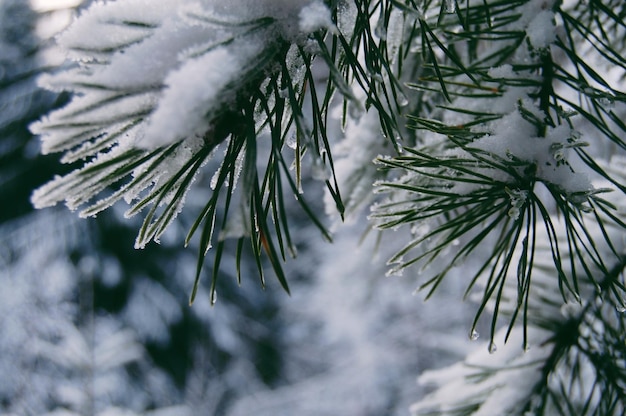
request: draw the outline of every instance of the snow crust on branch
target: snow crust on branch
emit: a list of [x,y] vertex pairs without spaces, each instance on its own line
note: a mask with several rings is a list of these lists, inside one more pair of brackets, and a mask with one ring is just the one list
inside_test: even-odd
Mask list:
[[[321,1],[297,0],[263,0],[259,1],[239,0],[229,2],[227,7],[218,1],[164,0],[157,3],[144,0],[121,0],[113,2],[97,2],[79,17],[71,27],[59,37],[58,42],[79,65],[57,74],[43,77],[40,85],[56,91],[70,91],[79,94],[66,108],[57,111],[32,126],[33,132],[42,135],[44,152],[66,150],[74,145],[74,141],[66,144],[65,139],[77,133],[70,126],[77,124],[97,127],[97,131],[83,129],[82,141],[102,133],[106,135],[111,122],[123,114],[140,115],[143,128],[127,139],[131,145],[146,148],[154,148],[179,141],[193,133],[200,134],[207,130],[215,113],[232,102],[238,87],[242,87],[251,70],[260,71],[280,40],[294,42],[305,32],[331,26],[329,9]],[[110,118],[112,110],[120,114]]]
[[[42,76],[39,81],[41,86],[54,91],[74,93],[71,101],[64,107],[54,111],[31,125],[31,131],[41,136],[43,153],[64,152],[63,162],[85,161],[83,168],[54,180],[35,191],[31,199],[38,209],[64,200],[71,209],[77,208],[114,183],[118,184],[117,192],[95,204],[96,208],[84,210],[83,215],[93,215],[122,198],[131,201],[152,185],[152,191],[176,176],[205,146],[214,147],[225,139],[223,132],[215,132],[218,119],[230,111],[240,112],[238,98],[248,97],[277,66],[290,45],[304,41],[310,32],[333,27],[328,7],[320,0],[234,0],[227,2],[212,0],[119,0],[107,2],[96,1],[78,17],[72,25],[58,37],[58,45],[65,50],[72,64],[55,73]],[[129,170],[131,181],[124,184],[121,176],[107,179],[130,163],[140,160],[137,152],[158,152],[168,146],[175,146],[154,163],[154,157]],[[184,175],[170,192],[173,196],[184,181]],[[161,204],[168,203],[170,197],[160,200]],[[129,163],[117,162],[126,157]],[[131,209],[129,216],[140,211]],[[233,123],[227,124],[226,129],[233,128]]]
[[481,138],[472,143],[473,148],[480,149],[493,154],[504,160],[520,160],[536,166],[535,174],[538,179],[558,186],[564,191],[569,194],[590,192],[593,188],[582,164],[578,162],[576,170],[572,168],[572,164],[576,163],[577,158],[568,158],[569,150],[577,140],[577,133],[567,126],[563,124],[547,129],[546,137],[537,137],[535,126],[525,120],[517,110],[492,123],[491,134]]

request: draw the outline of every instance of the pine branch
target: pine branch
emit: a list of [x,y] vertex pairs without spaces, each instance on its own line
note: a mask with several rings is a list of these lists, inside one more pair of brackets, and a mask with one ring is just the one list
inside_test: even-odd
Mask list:
[[[500,3],[471,5],[458,14],[467,15],[473,29],[468,35],[451,16],[439,16],[437,27],[422,18],[422,54],[430,58],[432,74],[409,86],[437,95],[437,88],[427,86],[429,82],[441,84],[441,93],[450,104],[441,104],[431,114],[410,116],[411,126],[421,132],[425,146],[414,150],[407,148],[404,156],[378,160],[384,170],[404,172],[397,181],[380,181],[378,188],[390,196],[390,200],[377,206],[372,217],[382,229],[417,225],[426,221],[430,224],[430,231],[415,236],[391,261],[393,273],[415,264],[425,267],[439,259],[443,251],[458,244],[447,266],[435,272],[421,287],[430,289],[426,297],[431,296],[449,271],[470,256],[481,255],[478,249],[489,247],[480,265],[468,281],[468,295],[480,279],[487,279],[472,330],[489,302],[496,301],[491,323],[491,342],[498,326],[499,305],[509,272],[516,270],[518,285],[517,305],[509,325],[510,333],[517,316],[527,309],[536,253],[537,236],[545,232],[551,247],[551,255],[558,278],[558,289],[564,299],[579,299],[582,278],[600,288],[594,273],[598,269],[605,275],[612,257],[621,255],[614,250],[609,259],[596,250],[600,244],[614,245],[607,232],[595,237],[588,230],[596,220],[603,230],[611,223],[622,228],[623,222],[614,214],[600,218],[595,214],[603,188],[594,188],[589,181],[593,170],[609,181],[622,193],[621,180],[606,172],[584,148],[602,144],[582,142],[575,114],[562,109],[573,100],[563,98],[571,94],[563,84],[572,85],[579,80],[568,79],[562,69],[568,62],[554,61],[549,48],[565,48],[559,37],[545,38],[531,31],[537,25],[551,24],[559,16],[571,16],[555,5],[554,11],[538,9],[531,3],[520,2],[506,5]],[[600,115],[612,113],[597,105],[596,89],[580,91],[581,98],[591,99],[591,110],[578,105],[575,109],[610,140],[621,146],[622,127]],[[610,85],[577,55],[566,52],[564,57],[604,86]],[[565,264],[580,262],[571,277],[564,274]],[[584,40],[601,49],[594,37],[586,36]],[[616,88],[610,88],[611,98],[622,99]],[[556,218],[564,218],[563,231],[556,228]],[[526,26],[507,18],[517,14]],[[587,170],[580,160],[592,168]],[[599,57],[611,56],[608,52]]]
[[[295,254],[284,198],[290,193],[327,240],[332,237],[302,194],[303,171],[310,166],[311,175],[323,182],[341,216],[346,211],[337,180],[328,129],[328,119],[337,91],[347,106],[361,111],[370,106],[376,109],[382,129],[396,150],[400,148],[397,115],[406,100],[399,79],[403,74],[397,57],[405,41],[402,33],[387,37],[375,31],[386,25],[403,20],[390,1],[357,1],[355,20],[341,16],[351,5],[317,1],[277,9],[271,1],[262,2],[237,15],[225,12],[211,2],[203,6],[190,2],[170,1],[144,13],[138,2],[124,8],[117,3],[92,5],[59,40],[78,63],[41,79],[49,89],[74,92],[72,102],[31,126],[34,133],[42,135],[44,153],[65,152],[62,161],[68,163],[83,162],[83,167],[56,179],[35,192],[32,200],[39,209],[63,201],[72,209],[81,209],[81,216],[93,216],[122,199],[133,203],[125,215],[132,216],[146,210],[135,246],[140,248],[160,237],[182,209],[189,190],[216,157],[218,148],[227,148],[211,181],[212,193],[187,235],[186,245],[200,229],[198,265],[191,301],[195,296],[207,250],[217,244],[211,287],[213,299],[225,239],[236,238],[239,260],[243,241],[248,239],[263,283],[264,256],[285,289],[289,289],[281,264],[289,254]],[[329,72],[328,82],[319,82],[313,71],[321,61]],[[373,29],[368,19],[372,13],[380,13],[382,23]],[[366,99],[358,99],[351,84],[359,85]],[[268,159],[261,160],[266,145],[262,144],[269,135]],[[94,35],[114,30],[116,37]],[[290,156],[294,159],[295,172],[288,166]],[[228,215],[233,211],[243,213],[237,216]]]

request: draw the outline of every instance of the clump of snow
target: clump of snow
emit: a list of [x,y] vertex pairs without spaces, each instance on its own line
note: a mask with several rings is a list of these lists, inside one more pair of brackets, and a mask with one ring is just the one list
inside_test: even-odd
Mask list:
[[[573,169],[573,164],[568,162],[568,149],[571,148],[574,133],[567,125],[560,125],[554,128],[547,128],[546,138],[539,136],[535,125],[525,119],[519,111],[514,111],[493,122],[490,127],[491,134],[484,136],[472,143],[472,147],[488,152],[502,160],[522,161],[535,166],[535,176],[540,180],[557,186],[567,194],[590,192],[593,188],[588,177],[584,172],[583,166],[575,165],[578,170]],[[543,118],[543,114],[538,109],[529,106],[526,110],[534,111],[536,116]]]
[[59,10],[63,9],[67,9],[79,6],[83,0],[30,0],[29,3],[31,8],[35,11],[40,13]]
[[173,141],[179,141],[195,134],[202,135],[209,129],[211,117],[224,104],[234,99],[232,90],[228,90],[228,85],[235,81],[240,72],[241,68],[245,67],[260,47],[253,42],[240,49],[237,54],[225,47],[218,48],[197,59],[185,63],[181,68],[170,73],[164,81],[166,87],[156,109],[152,114],[150,122],[141,144],[149,147],[166,145]]
[[556,0],[531,0],[519,8],[520,17],[511,23],[510,27],[516,29],[527,28],[530,23],[534,20],[536,16],[544,12],[545,11],[549,11],[553,9]]
[[317,0],[306,6],[301,9],[299,15],[299,27],[302,32],[307,33],[313,32],[323,28],[335,31],[336,29],[331,19],[331,13],[327,6],[319,0]]
[[[524,353],[519,347],[522,337],[522,330],[514,329],[509,338],[509,342],[493,354],[483,345],[470,354],[463,363],[458,363],[446,368],[424,372],[418,379],[419,384],[438,386],[436,390],[410,408],[413,415],[431,414],[435,412],[449,414],[460,405],[477,405],[477,410],[472,415],[489,416],[511,414],[527,401],[535,384],[541,378],[541,365],[551,352],[550,344],[543,344]],[[546,339],[549,333],[543,330],[533,328],[528,334],[538,344]],[[504,337],[504,330],[499,333],[497,337]],[[467,380],[476,380],[473,384]],[[506,371],[500,370],[507,367]]]
[[355,26],[358,14],[358,10],[356,5],[352,2],[341,1],[338,6],[337,21],[337,25],[339,30],[343,33],[346,38],[351,38],[354,31]]
[[556,32],[554,22],[554,13],[548,10],[544,10],[535,16],[533,20],[529,24],[526,31],[529,40],[532,46],[537,49],[543,49],[548,47],[556,38]]
[[489,77],[498,79],[499,78],[509,79],[516,77],[516,73],[513,70],[512,65],[508,64],[504,64],[499,66],[490,68],[488,72]]

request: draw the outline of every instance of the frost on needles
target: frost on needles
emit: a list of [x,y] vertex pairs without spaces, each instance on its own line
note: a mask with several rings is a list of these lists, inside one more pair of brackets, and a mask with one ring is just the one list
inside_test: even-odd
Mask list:
[[[142,248],[150,239],[157,239],[181,208],[187,191],[200,167],[205,164],[222,141],[231,150],[223,164],[234,165],[228,156],[242,160],[245,145],[232,143],[236,132],[241,136],[250,132],[234,131],[251,124],[253,129],[268,120],[260,106],[271,107],[271,91],[279,83],[291,83],[295,89],[302,80],[301,61],[286,57],[289,51],[309,41],[308,34],[321,29],[333,29],[330,11],[322,1],[296,0],[233,0],[229,2],[181,0],[126,0],[110,2],[96,2],[79,16],[70,28],[60,35],[58,41],[73,63],[61,71],[42,77],[39,82],[44,88],[74,93],[70,102],[32,125],[31,130],[42,137],[42,153],[64,152],[63,163],[83,162],[82,167],[39,188],[32,197],[35,206],[41,208],[64,201],[71,210],[82,207],[81,216],[93,216],[122,198],[134,203],[127,215],[134,215],[148,205],[164,207],[162,214],[149,213],[136,245]],[[234,176],[228,179],[223,177],[217,182],[224,184],[238,179]]]

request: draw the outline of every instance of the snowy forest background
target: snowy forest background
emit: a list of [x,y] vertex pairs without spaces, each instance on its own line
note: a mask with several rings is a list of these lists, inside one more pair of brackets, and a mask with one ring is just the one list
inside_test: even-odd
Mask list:
[[[36,84],[40,75],[66,65],[64,56],[52,38],[71,22],[83,2],[79,0],[0,0],[0,415],[248,415],[393,415],[426,414],[432,403],[468,399],[468,408],[451,414],[496,414],[502,402],[524,403],[518,388],[533,378],[520,369],[528,362],[545,358],[541,335],[531,332],[528,353],[526,334],[515,333],[505,345],[500,337],[490,346],[491,316],[473,319],[481,298],[463,301],[469,271],[465,267],[451,268],[433,296],[424,303],[419,270],[408,268],[402,273],[389,273],[388,261],[420,230],[368,231],[369,193],[354,201],[354,213],[344,225],[333,216],[323,220],[333,232],[333,243],[327,243],[293,197],[284,199],[290,216],[290,234],[299,255],[284,265],[291,293],[284,293],[280,279],[267,278],[264,290],[259,285],[256,259],[246,252],[237,271],[234,251],[224,251],[216,300],[212,293],[210,273],[216,250],[207,251],[205,271],[192,307],[188,304],[196,273],[198,241],[183,249],[182,241],[211,190],[212,172],[198,177],[183,209],[159,240],[138,251],[133,246],[142,219],[125,217],[123,204],[117,204],[86,221],[64,207],[33,209],[31,193],[54,177],[71,172],[81,164],[60,165],[58,154],[40,156],[41,140],[28,129],[46,114],[71,102],[70,93],[45,91]],[[625,298],[607,311],[597,306],[598,321],[615,326],[618,341],[608,355],[617,386],[614,407],[592,409],[598,400],[594,387],[582,383],[570,388],[581,396],[580,414],[620,414],[626,401],[624,321],[618,310]],[[323,212],[330,202],[311,161],[311,175],[302,175],[304,195],[315,212]],[[487,369],[509,366],[511,371],[480,388],[460,363],[467,357]],[[352,131],[381,130],[368,114],[352,126]],[[430,267],[441,270],[453,259],[455,242]],[[550,303],[557,315],[575,316],[577,308]],[[617,113],[626,114],[623,96],[609,96]],[[623,256],[624,230],[618,228],[616,250]],[[333,135],[342,135],[338,119],[330,126]],[[477,259],[488,255],[489,247],[475,249]],[[499,401],[477,409],[475,401]],[[626,166],[623,159],[616,159],[616,171]],[[447,372],[423,373],[450,366]],[[554,378],[572,376],[565,369]],[[601,332],[591,321],[587,330]],[[623,75],[615,89],[623,90]],[[338,155],[351,152],[338,146]],[[607,146],[601,152],[616,152]],[[618,216],[625,213],[623,201]]]

